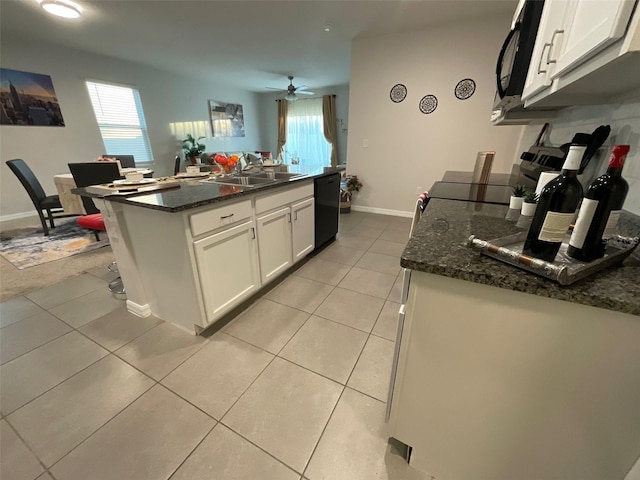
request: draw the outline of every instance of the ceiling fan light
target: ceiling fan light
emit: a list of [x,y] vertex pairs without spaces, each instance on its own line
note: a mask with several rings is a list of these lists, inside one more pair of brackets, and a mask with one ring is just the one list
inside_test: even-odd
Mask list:
[[60,17],[72,19],[81,17],[82,12],[82,7],[79,5],[69,0],[41,0],[40,6],[49,13]]
[[285,97],[286,100],[290,102],[296,101],[297,99],[297,95],[296,97],[295,93],[288,93]]

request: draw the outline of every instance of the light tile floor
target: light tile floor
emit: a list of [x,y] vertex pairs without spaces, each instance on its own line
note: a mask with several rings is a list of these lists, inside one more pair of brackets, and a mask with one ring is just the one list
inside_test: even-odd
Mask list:
[[384,416],[401,288],[399,259],[411,225],[409,219],[354,212],[341,218],[339,239],[304,264],[219,331],[195,338],[155,318],[140,319],[126,312],[123,302],[106,294],[107,277],[98,269],[0,304],[0,407],[1,457],[0,478],[8,480],[131,479],[135,480],[262,479],[268,480],[373,479],[426,479],[409,466],[386,441]]

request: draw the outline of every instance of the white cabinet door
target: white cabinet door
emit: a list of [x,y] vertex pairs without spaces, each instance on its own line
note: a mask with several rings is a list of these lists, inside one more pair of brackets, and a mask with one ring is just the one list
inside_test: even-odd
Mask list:
[[565,30],[562,52],[558,57],[553,76],[554,78],[572,69],[598,52],[623,36],[629,23],[635,0],[572,0],[568,5],[565,20],[564,30]]
[[309,199],[295,204],[291,206],[292,222],[292,231],[293,261],[295,263],[302,259],[314,249],[315,236],[314,225],[314,198]]
[[522,99],[526,100],[551,85],[552,77],[556,63],[554,59],[560,54],[561,43],[564,32],[563,21],[568,2],[564,0],[546,0],[542,14],[530,65],[523,90]]
[[228,229],[195,242],[194,249],[201,286],[207,320],[211,322],[225,313],[249,296],[260,287],[260,282],[258,273],[256,239],[254,221],[249,221]]
[[269,282],[292,265],[291,234],[291,215],[289,207],[285,207],[272,213],[257,218],[258,239],[261,279],[263,284]]

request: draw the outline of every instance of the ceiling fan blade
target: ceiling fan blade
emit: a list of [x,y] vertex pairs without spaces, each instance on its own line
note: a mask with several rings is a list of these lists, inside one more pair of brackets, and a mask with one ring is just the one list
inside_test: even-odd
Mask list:
[[296,94],[305,95],[314,95],[314,92],[308,91],[296,91]]
[[264,88],[274,90],[286,92],[288,91],[285,89],[276,88],[272,87],[266,87]]
[[301,85],[296,87],[295,86],[296,90],[305,90],[309,88],[307,85]]

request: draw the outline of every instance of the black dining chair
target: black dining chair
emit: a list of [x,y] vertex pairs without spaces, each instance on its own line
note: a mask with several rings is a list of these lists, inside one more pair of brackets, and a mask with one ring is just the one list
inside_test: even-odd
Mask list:
[[179,172],[180,168],[181,159],[180,156],[176,155],[175,160],[174,171],[174,175],[175,175]]
[[[68,165],[77,187],[86,187],[92,185],[96,185],[109,183],[117,179],[121,178],[117,163],[113,162],[88,162],[84,163],[69,163]],[[91,198],[80,196],[87,214],[95,214],[100,213]]]
[[[58,195],[51,195],[47,196],[36,176],[23,159],[14,159],[6,162],[11,171],[16,175],[23,186],[26,190],[37,211],[41,221],[45,236],[49,236],[49,228],[55,228],[54,219],[59,218],[78,216],[77,214],[65,214]],[[46,224],[49,220],[50,227]]]
[[110,158],[115,158],[120,161],[121,167],[124,168],[135,168],[136,166],[134,155],[112,155],[104,154],[103,157]]

